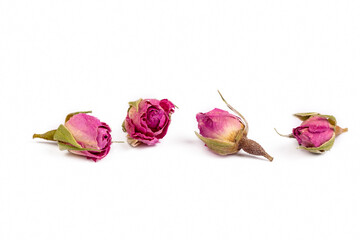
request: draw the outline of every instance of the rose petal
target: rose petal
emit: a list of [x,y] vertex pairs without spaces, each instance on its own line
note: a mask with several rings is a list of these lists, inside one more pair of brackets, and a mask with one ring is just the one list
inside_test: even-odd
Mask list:
[[82,147],[87,148],[99,149],[97,143],[97,130],[98,128],[101,124],[100,120],[95,117],[82,113],[75,115],[68,120],[65,124],[66,128],[71,132],[75,139]]
[[175,105],[170,101],[167,99],[162,99],[159,103],[159,104],[164,110],[167,114],[175,112],[174,111]]
[[298,127],[293,129],[293,135],[297,140],[300,145],[306,147],[318,147],[331,139],[333,135],[334,131],[326,118],[317,116],[315,116],[310,118],[305,121]]
[[211,111],[206,113],[199,113],[195,116],[198,122],[198,127],[202,136],[208,138],[230,141],[234,141],[237,133],[245,127],[241,122],[239,118],[223,110],[215,108]]
[[129,110],[127,116],[125,120],[125,128],[129,136],[130,137],[149,145],[153,145],[166,135],[168,127],[170,123],[169,113],[172,113],[174,110],[174,106],[171,102],[166,99],[160,101],[156,99],[143,99],[139,104],[138,112],[133,106]]

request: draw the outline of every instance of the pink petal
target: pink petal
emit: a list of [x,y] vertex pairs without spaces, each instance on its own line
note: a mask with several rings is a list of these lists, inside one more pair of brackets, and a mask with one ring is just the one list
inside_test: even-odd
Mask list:
[[82,113],[75,115],[68,120],[65,124],[66,128],[71,132],[75,139],[82,147],[87,148],[99,149],[97,143],[97,134],[98,134],[97,130],[98,128],[101,124],[100,120],[92,116]]
[[244,126],[238,117],[227,112],[223,110],[215,108],[211,111],[206,113],[199,113],[195,116],[198,122],[198,126],[201,135],[205,137],[210,138],[229,141],[234,141],[235,137],[238,132],[244,128]]

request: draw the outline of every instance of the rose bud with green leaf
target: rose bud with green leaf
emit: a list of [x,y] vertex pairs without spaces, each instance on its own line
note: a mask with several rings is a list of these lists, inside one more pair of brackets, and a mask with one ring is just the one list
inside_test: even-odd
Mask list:
[[123,131],[128,133],[128,142],[131,146],[135,147],[142,143],[148,145],[154,145],[167,134],[167,131],[171,121],[171,116],[174,112],[175,105],[170,101],[166,99],[159,100],[155,99],[140,99],[136,101],[129,102],[129,107],[126,118],[122,125]]
[[84,156],[96,162],[106,156],[110,150],[110,146],[112,142],[111,133],[110,135],[111,130],[109,126],[95,117],[88,115],[91,111],[85,112],[77,112],[66,115],[65,124],[61,124],[56,130],[52,130],[42,134],[34,134],[32,138],[40,138],[57,142],[60,150],[67,150],[71,153]]
[[294,138],[298,141],[299,147],[313,153],[322,153],[331,149],[334,143],[336,137],[344,132],[348,131],[347,127],[344,129],[336,125],[337,123],[336,118],[331,115],[323,115],[313,112],[308,113],[298,113],[293,115],[303,121],[299,127],[294,128],[292,134],[287,135],[277,134],[287,137]]
[[272,162],[273,157],[266,153],[264,149],[256,142],[247,138],[248,130],[249,130],[247,121],[240,113],[227,103],[219,91],[218,91],[222,99],[225,103],[237,116],[229,113],[229,112],[216,108],[206,113],[198,113],[196,116],[200,133],[194,132],[205,144],[209,149],[218,154],[223,155],[235,154],[241,150],[241,149],[250,154],[255,155],[263,156]]

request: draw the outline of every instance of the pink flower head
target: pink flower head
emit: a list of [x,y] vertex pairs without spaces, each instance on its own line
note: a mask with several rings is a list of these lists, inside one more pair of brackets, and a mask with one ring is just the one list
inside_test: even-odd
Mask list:
[[233,111],[236,115],[230,114],[229,112],[216,108],[206,113],[198,113],[196,116],[200,133],[195,132],[196,136],[213,152],[220,155],[228,155],[235,154],[242,150],[252,155],[263,156],[270,161],[274,160],[256,141],[252,140],[247,137],[248,131],[248,123],[241,113],[234,109],[231,105],[227,103],[222,94],[218,91],[220,96],[229,109]]
[[295,138],[298,142],[300,148],[308,151],[314,153],[320,154],[331,149],[333,147],[336,137],[343,133],[349,130],[345,128],[338,127],[336,118],[332,115],[323,115],[319,113],[315,112],[306,112],[304,113],[297,113],[293,115],[302,121],[303,121],[300,126],[293,129],[292,134],[285,135],[278,133],[279,135],[284,137]]
[[238,132],[244,129],[244,125],[238,117],[226,111],[216,108],[206,113],[197,113],[196,118],[198,123],[198,127],[202,136],[208,138],[226,141],[234,142]]
[[175,106],[173,103],[166,99],[159,100],[155,99],[140,99],[135,102],[130,102],[130,107],[123,125],[124,129],[122,129],[128,133],[129,143],[134,146],[138,145],[139,143],[143,143],[149,145],[154,145],[159,142],[159,139],[161,139],[166,135],[169,125],[171,121],[171,115],[174,111]]
[[65,126],[73,136],[77,142],[84,148],[89,149],[99,150],[97,151],[87,151],[68,150],[72,153],[85,156],[89,159],[96,161],[102,159],[107,155],[110,150],[111,141],[112,139],[110,134],[111,130],[109,126],[95,117],[83,113],[79,113],[71,117],[65,124]]
[[293,129],[293,135],[297,140],[299,144],[304,147],[318,147],[328,141],[333,137],[334,133],[334,126],[331,126],[327,118],[319,116],[313,116],[304,121],[299,127]]
[[109,153],[112,140],[110,133],[111,131],[110,127],[95,117],[91,116],[85,113],[91,113],[91,111],[86,112],[77,112],[68,114],[65,120],[65,124],[61,124],[57,129],[41,134],[34,134],[32,138],[41,138],[43,139],[57,142],[60,150],[67,150],[72,153],[79,155],[85,156],[89,159],[91,159],[95,162],[103,158]]

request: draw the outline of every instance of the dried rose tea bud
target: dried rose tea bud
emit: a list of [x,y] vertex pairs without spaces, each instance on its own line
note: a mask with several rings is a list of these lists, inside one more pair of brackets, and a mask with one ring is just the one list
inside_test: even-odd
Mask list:
[[216,108],[206,113],[198,113],[196,116],[200,133],[194,132],[205,144],[209,149],[218,154],[223,155],[235,154],[241,150],[241,149],[250,154],[263,156],[272,162],[273,157],[266,153],[264,149],[256,142],[247,138],[248,130],[249,130],[247,121],[243,116],[226,102],[220,92],[219,93],[222,99],[226,104],[237,116],[229,113],[229,112]]
[[329,115],[322,115],[318,113],[313,112],[309,113],[298,113],[293,115],[303,121],[300,126],[293,129],[292,134],[286,135],[278,134],[286,137],[294,138],[298,141],[299,147],[313,153],[322,153],[331,149],[334,143],[336,137],[344,132],[348,132],[347,128],[342,128],[336,125],[336,117]]

